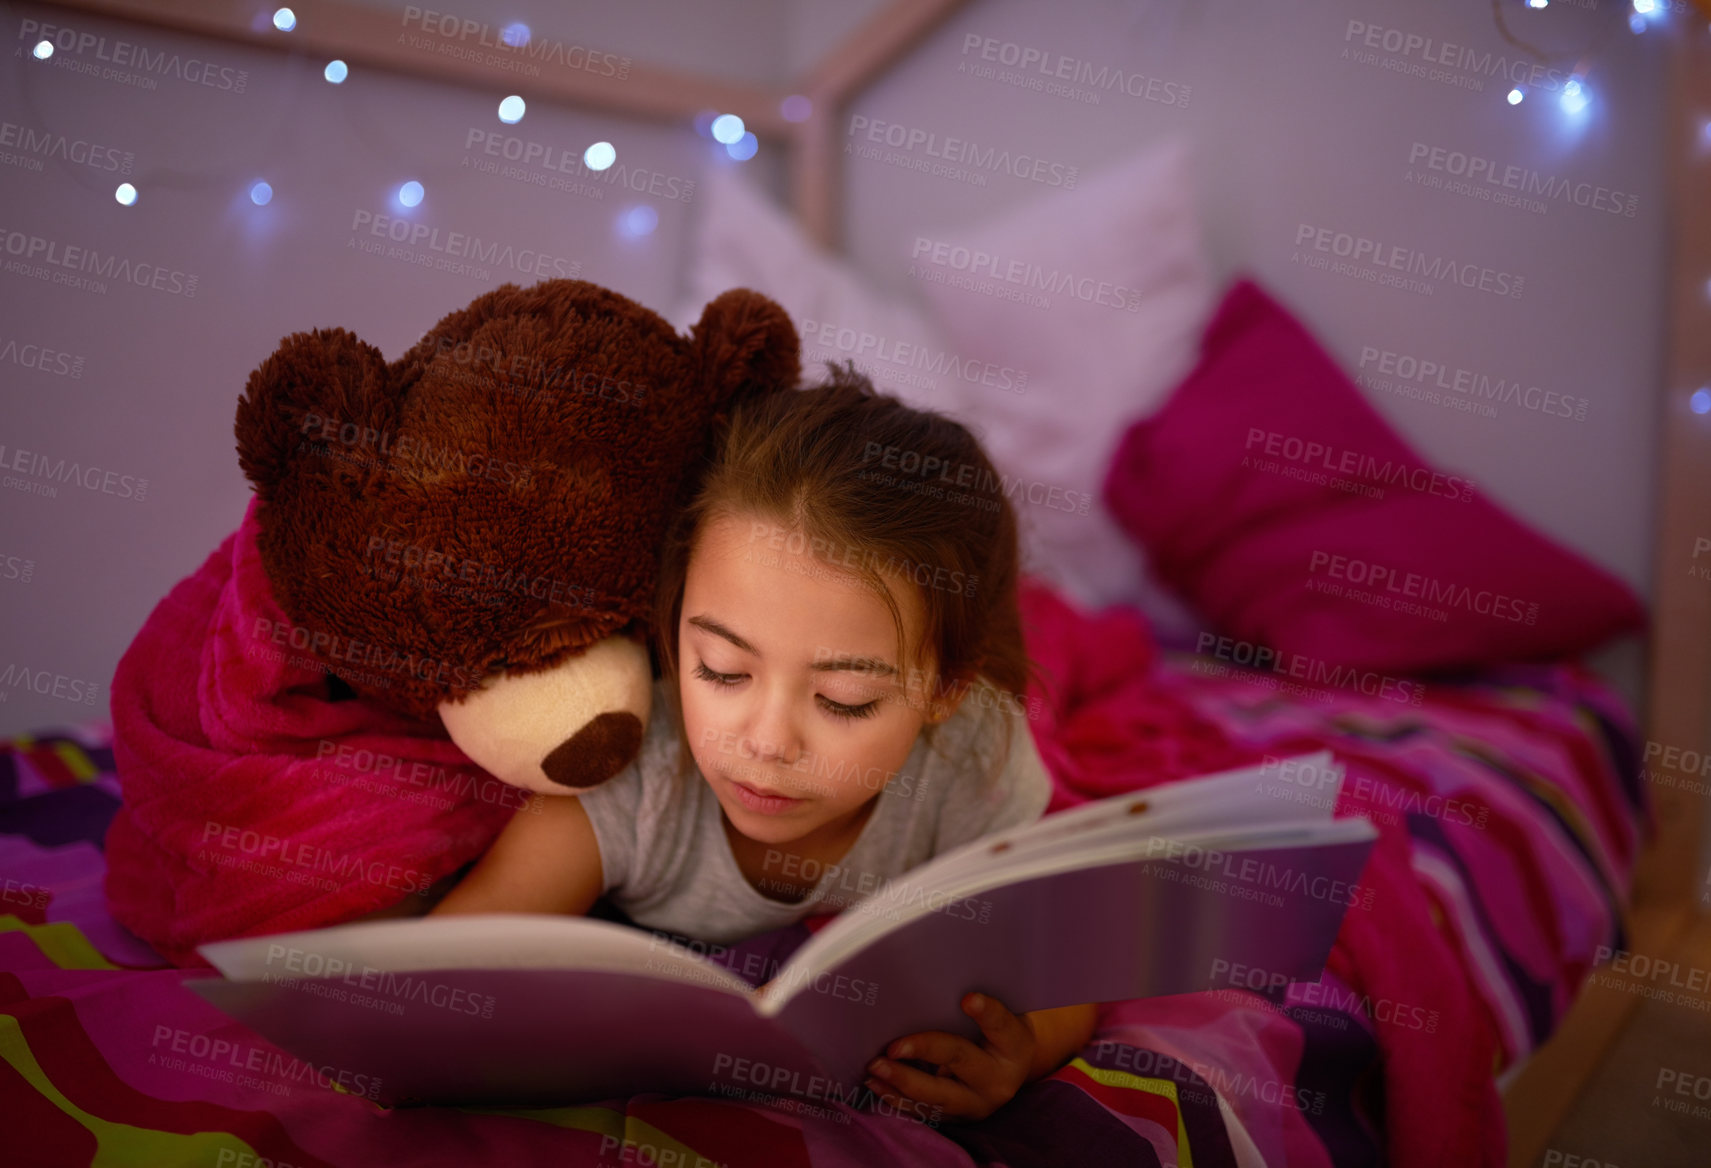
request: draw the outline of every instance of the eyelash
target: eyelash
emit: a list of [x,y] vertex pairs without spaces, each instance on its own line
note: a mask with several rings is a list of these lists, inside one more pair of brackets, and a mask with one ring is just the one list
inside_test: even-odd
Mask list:
[[[845,705],[820,696],[823,708],[829,715],[842,719],[866,718],[874,716],[880,702],[876,700],[857,706]],[[742,675],[716,673],[708,668],[704,663],[698,662],[694,671],[695,676],[722,688],[735,684],[735,679]]]

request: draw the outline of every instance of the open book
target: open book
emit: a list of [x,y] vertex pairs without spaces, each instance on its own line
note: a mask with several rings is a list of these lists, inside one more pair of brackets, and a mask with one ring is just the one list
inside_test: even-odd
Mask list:
[[932,1028],[981,1037],[959,1002],[972,989],[991,995],[1017,1013],[1074,1004],[1317,979],[1348,907],[1364,903],[1357,880],[1377,833],[1365,818],[1331,819],[1341,774],[1328,751],[1160,786],[1088,804],[965,845],[905,874],[844,912],[804,942],[759,994],[729,969],[653,933],[605,921],[547,915],[461,915],[389,920],[206,944],[198,950],[224,976],[185,981],[205,999],[333,1078],[366,1076],[380,1102],[568,1102],[640,1092],[732,1093],[735,1087],[852,1103],[861,1093],[866,1063],[898,1036]]

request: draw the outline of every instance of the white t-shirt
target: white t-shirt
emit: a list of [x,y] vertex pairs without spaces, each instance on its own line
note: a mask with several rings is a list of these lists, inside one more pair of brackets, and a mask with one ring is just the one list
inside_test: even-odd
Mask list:
[[[652,717],[637,759],[606,783],[580,796],[601,850],[604,895],[638,925],[715,943],[725,943],[797,922],[812,913],[838,911],[885,887],[890,879],[940,854],[988,834],[1036,821],[1045,812],[1052,784],[1018,704],[982,679],[936,732],[934,747],[919,737],[902,769],[887,782],[855,843],[836,865],[825,865],[811,892],[795,903],[773,898],[749,883],[738,866],[725,833],[720,803],[696,767],[677,776],[679,731],[657,682]],[[790,895],[783,878],[816,879],[815,864],[781,852],[768,853],[766,867],[776,862],[780,896]],[[987,784],[982,782],[1002,745],[1003,720],[1011,724],[1010,748],[1001,770]]]

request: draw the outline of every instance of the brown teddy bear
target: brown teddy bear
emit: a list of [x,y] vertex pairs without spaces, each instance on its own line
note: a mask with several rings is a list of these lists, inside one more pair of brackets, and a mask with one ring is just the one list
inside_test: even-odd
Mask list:
[[[327,631],[307,646],[328,667],[330,686],[422,720],[440,718],[457,747],[494,777],[529,790],[559,794],[595,786],[623,768],[638,751],[647,717],[653,671],[646,646],[659,540],[706,458],[714,418],[742,393],[794,387],[800,379],[799,340],[788,315],[770,299],[746,289],[729,290],[708,304],[686,340],[653,311],[613,291],[579,280],[548,280],[527,288],[506,283],[445,317],[395,362],[343,328],[294,334],[251,375],[236,415],[240,462],[257,495],[257,546],[279,608],[302,628]],[[407,667],[356,668],[383,660]]]

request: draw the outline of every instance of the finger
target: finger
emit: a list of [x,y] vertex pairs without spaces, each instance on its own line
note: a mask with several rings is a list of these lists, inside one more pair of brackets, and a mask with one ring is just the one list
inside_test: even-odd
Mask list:
[[994,1078],[996,1069],[993,1056],[978,1045],[961,1036],[938,1031],[929,1031],[906,1036],[893,1042],[885,1052],[893,1059],[916,1059],[937,1065],[971,1087],[981,1089]]
[[979,1026],[987,1042],[987,1050],[1005,1061],[1030,1061],[1033,1053],[1034,1039],[1032,1030],[1025,1022],[997,1000],[987,995],[972,993],[964,997],[963,1009]]
[[870,1083],[876,1083],[901,1096],[927,1104],[941,1106],[946,1113],[971,1114],[984,1105],[984,1098],[970,1086],[956,1079],[936,1076],[888,1059],[876,1059],[869,1065]]

